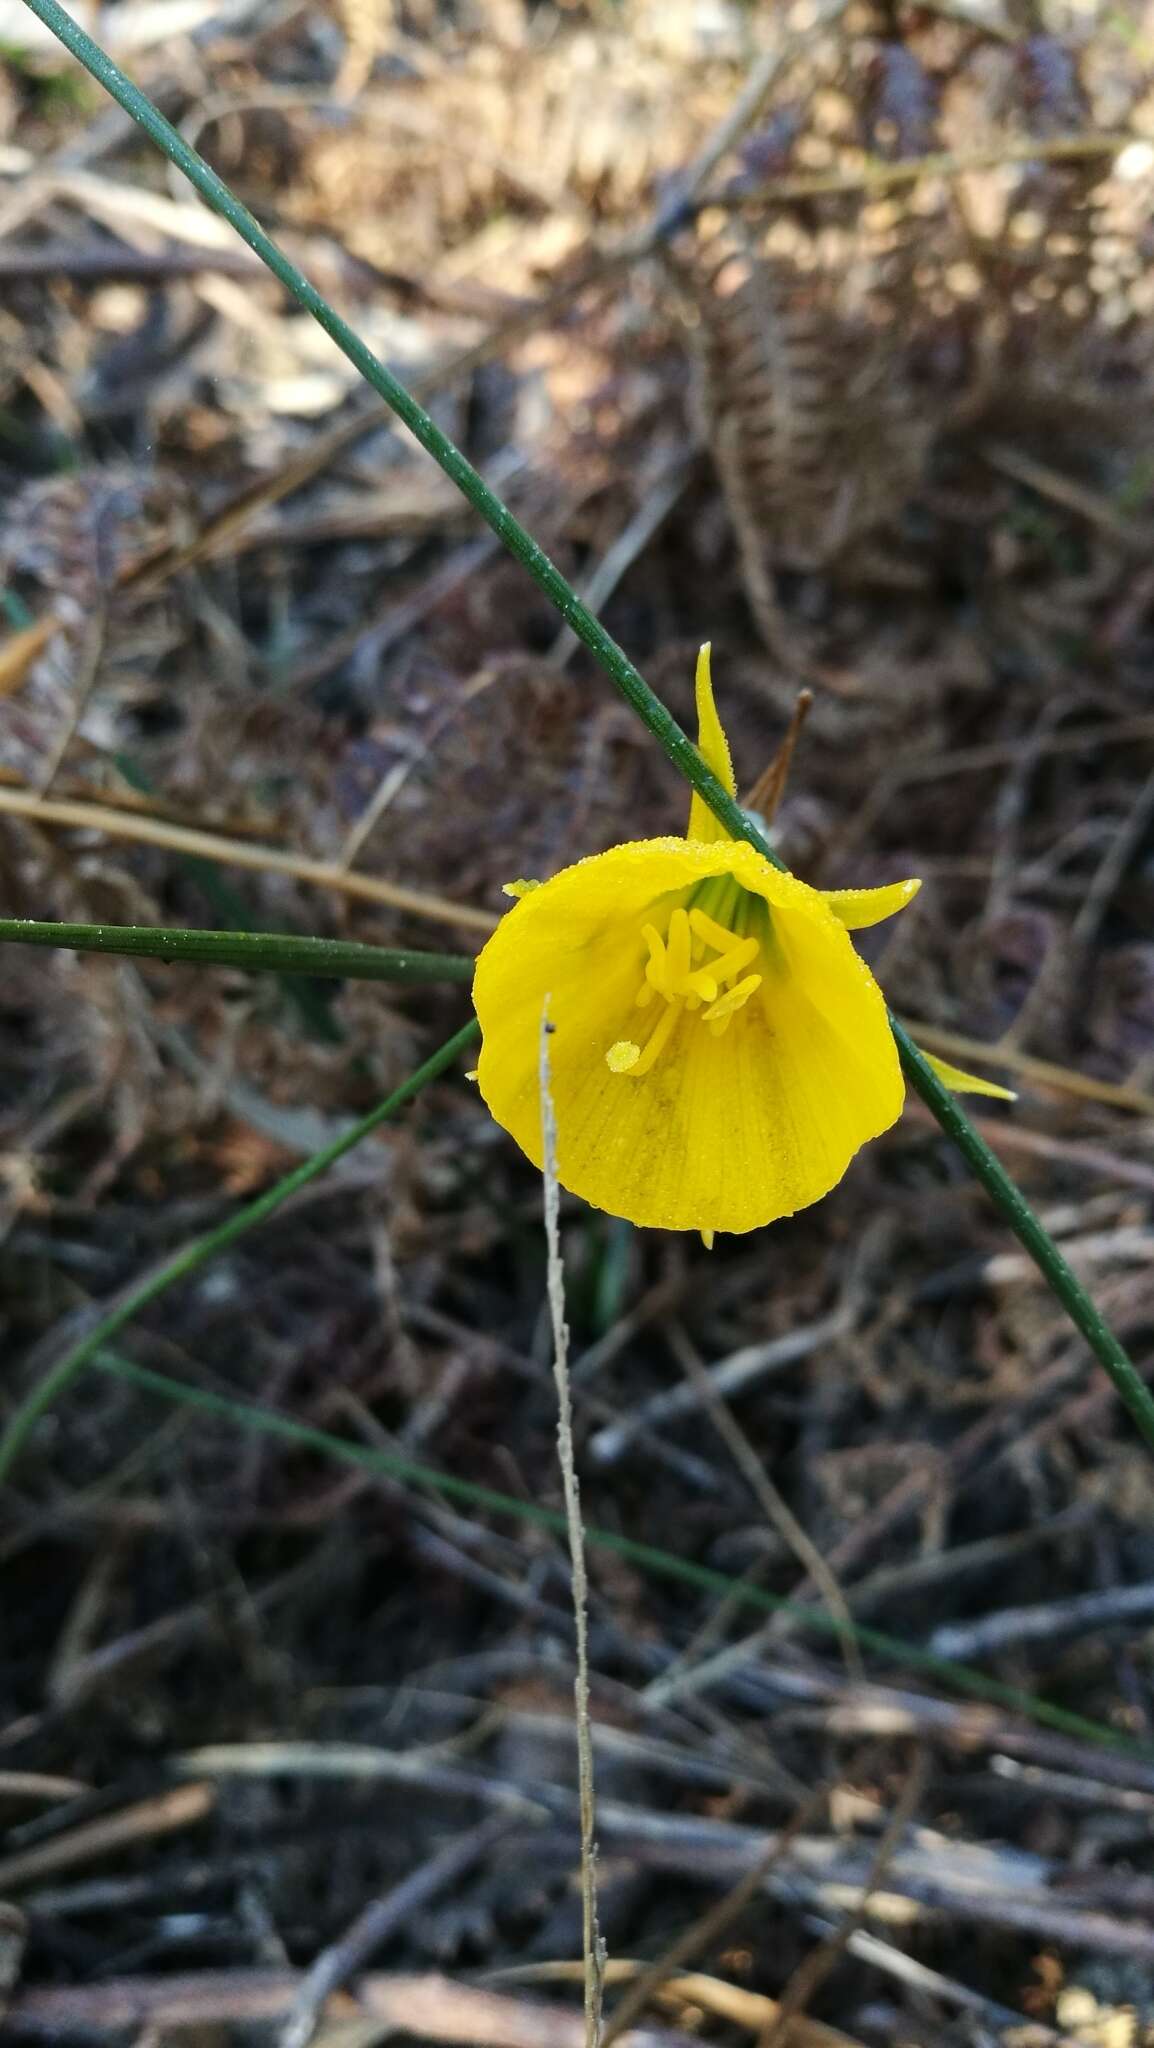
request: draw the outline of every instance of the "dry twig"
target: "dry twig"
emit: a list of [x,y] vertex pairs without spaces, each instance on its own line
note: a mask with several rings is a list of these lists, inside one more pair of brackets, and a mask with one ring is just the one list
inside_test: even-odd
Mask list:
[[316,860],[293,852],[178,825],[132,812],[122,812],[99,803],[44,799],[33,793],[0,787],[0,814],[18,816],[40,825],[99,832],[109,837],[146,844],[260,872],[281,874],[311,885],[389,906],[442,923],[490,933],[496,920],[485,911],[348,869],[336,863]]
[[559,1227],[559,1187],[556,1168],[556,1122],[551,1087],[549,1053],[550,1025],[546,998],[540,1025],[539,1074],[543,1152],[544,1212],[547,1258],[547,1289],[552,1330],[554,1375],[558,1402],[558,1444],[571,1564],[577,1665],[574,1689],[580,1811],[586,2048],[598,2048],[601,2032],[605,1952],[597,1920],[596,1827],[593,1753],[589,1727],[588,1588],[578,1479],[575,1464],[572,1424],[572,1397],[568,1366],[569,1334],[565,1318],[564,1279]]
[[443,1889],[456,1883],[513,1825],[508,1815],[494,1814],[455,1839],[382,1898],[367,1906],[348,1930],[313,1962],[297,1989],[291,2012],[280,2030],[279,2048],[306,2048],[314,2034],[326,2004],[392,1935],[403,1930]]

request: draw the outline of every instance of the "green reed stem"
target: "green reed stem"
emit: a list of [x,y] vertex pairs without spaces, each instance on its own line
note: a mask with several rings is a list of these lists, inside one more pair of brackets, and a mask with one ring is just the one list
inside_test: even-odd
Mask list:
[[280,1207],[292,1195],[318,1177],[414,1097],[425,1084],[443,1072],[480,1033],[476,1021],[471,1019],[397,1088],[387,1098],[341,1136],[316,1153],[217,1228],[193,1242],[126,1292],[115,1306],[40,1379],[10,1417],[0,1442],[0,1482],[4,1481],[42,1416],[53,1406],[95,1356],[138,1313],[179,1282],[185,1280]]
[[[464,1506],[506,1516],[565,1537],[567,1525],[563,1512],[444,1472],[394,1452],[351,1442],[263,1407],[203,1389],[140,1366],[105,1348],[94,1357],[95,1365],[163,1399],[275,1437],[405,1485],[420,1486]],[[855,1641],[866,1651],[1075,1738],[1154,1762],[1154,1749],[1129,1741],[1107,1727],[905,1640],[854,1621],[850,1625]],[[846,1623],[823,1608],[778,1596],[678,1555],[586,1522],[583,1529],[588,1546],[616,1554],[648,1571],[767,1613],[785,1616],[828,1638],[844,1629]]]
[[[673,763],[734,837],[745,840],[780,868],[783,864],[755,825],[713,775],[690,740],[625,653],[577,595],[563,575],[446,434],[273,241],[223,181],[56,0],[24,0],[26,4],[182,172],[212,209],[224,217],[291,295],[316,319],[371,387],[386,402],[537,583],[579,639],[602,666]],[[1154,1399],[1137,1369],[1016,1185],[897,1020],[891,1019],[905,1074],[946,1133],[951,1137],[1103,1367],[1148,1447],[1154,1452]]]
[[932,1112],[945,1133],[951,1138],[1041,1273],[1050,1288],[1106,1372],[1148,1447],[1154,1451],[1154,1398],[1143,1377],[1022,1192],[896,1017],[888,1012],[905,1074]]
[[168,964],[219,965],[250,971],[272,971],[280,974],[411,983],[470,982],[476,965],[472,956],[387,948],[347,941],[254,932],[83,924],[0,918],[0,941],[117,956],[150,957]]

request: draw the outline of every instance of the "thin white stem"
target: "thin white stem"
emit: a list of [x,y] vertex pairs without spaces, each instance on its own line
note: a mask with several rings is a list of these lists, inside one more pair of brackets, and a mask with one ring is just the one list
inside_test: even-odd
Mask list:
[[601,2035],[605,1955],[597,1918],[594,1766],[589,1716],[588,1593],[583,1527],[573,1445],[571,1388],[568,1363],[569,1333],[565,1319],[564,1278],[559,1227],[559,1187],[556,1168],[556,1120],[551,1088],[549,1042],[553,1027],[548,1020],[548,996],[542,1010],[539,1057],[539,1076],[543,1145],[544,1213],[547,1256],[547,1290],[552,1328],[555,1382],[558,1401],[558,1446],[570,1556],[576,1640],[576,1675],[574,1685],[580,1814],[585,2008],[585,2048],[597,2048]]

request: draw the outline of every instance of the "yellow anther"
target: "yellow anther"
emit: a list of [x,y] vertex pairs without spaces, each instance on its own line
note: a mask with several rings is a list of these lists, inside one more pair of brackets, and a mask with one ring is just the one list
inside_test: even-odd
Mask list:
[[703,1020],[711,1024],[725,1021],[745,1004],[749,998],[761,985],[762,977],[757,974],[751,974],[718,998],[704,1013]]
[[688,976],[688,985],[694,996],[705,1003],[709,1003],[715,1000],[718,994],[718,985],[716,975],[716,962],[709,970],[697,969]]
[[621,1040],[615,1043],[606,1054],[606,1062],[612,1072],[617,1073],[627,1072],[636,1067],[641,1056],[641,1049],[635,1042]]

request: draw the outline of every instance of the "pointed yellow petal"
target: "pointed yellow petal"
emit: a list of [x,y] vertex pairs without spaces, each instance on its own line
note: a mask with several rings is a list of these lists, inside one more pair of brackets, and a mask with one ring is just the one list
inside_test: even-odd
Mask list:
[[[711,770],[731,796],[736,796],[736,786],[728,743],[715,706],[711,675],[711,643],[706,643],[700,648],[696,672],[696,705],[698,721],[697,747]],[[729,839],[729,835],[700,796],[693,792],[687,836],[691,840],[706,843]]]
[[947,1062],[919,1048],[924,1058],[940,1080],[953,1092],[976,1094],[1013,1102],[1018,1099],[1015,1092],[984,1077],[974,1075]]
[[[542,1155],[537,1059],[542,1003],[550,996],[552,1089],[558,1125],[557,1166],[561,1184],[601,1209],[649,1227],[744,1232],[814,1202],[838,1181],[859,1147],[897,1120],[905,1092],[882,994],[818,892],[778,870],[743,842],[665,839],[620,846],[565,870],[511,908],[479,957],[473,995],[484,1038],[478,1071],[481,1092],[494,1116],[539,1167]],[[694,883],[728,873],[771,908],[771,928],[756,965],[764,980],[717,1037],[697,1013],[656,1000],[645,1036],[663,1026],[668,1035],[651,1067],[612,1070],[606,1056],[639,1041],[635,1000],[648,958],[645,923],[664,931]]]
[[913,878],[876,888],[820,892],[829,909],[848,930],[863,929],[877,924],[906,906],[922,887],[920,879]]

